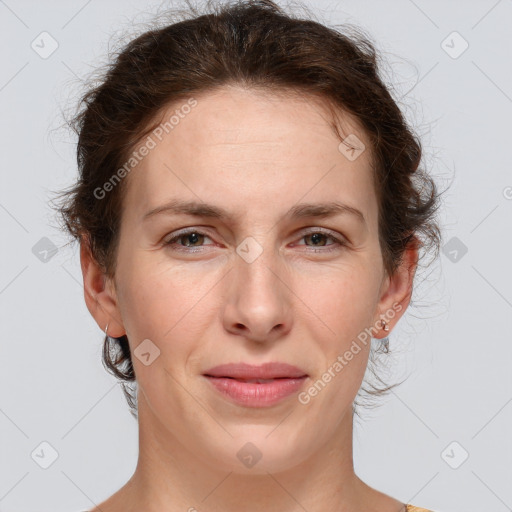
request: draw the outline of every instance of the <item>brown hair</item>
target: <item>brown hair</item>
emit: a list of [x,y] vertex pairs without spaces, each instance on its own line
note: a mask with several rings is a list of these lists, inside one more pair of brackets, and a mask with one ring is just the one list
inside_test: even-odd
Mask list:
[[[210,1],[202,14],[191,6],[188,18],[146,31],[129,42],[102,71],[100,83],[89,89],[79,103],[78,112],[69,123],[78,136],[77,155],[79,178],[72,188],[62,193],[64,201],[58,209],[65,228],[74,239],[87,244],[94,258],[109,277],[114,277],[123,196],[126,184],[124,179],[99,201],[94,192],[104,185],[127,160],[134,148],[161,120],[161,115],[169,105],[229,84],[265,89],[272,93],[298,92],[323,100],[335,117],[340,112],[347,113],[359,122],[369,140],[378,205],[379,236],[385,269],[390,275],[396,270],[408,245],[415,242],[425,251],[432,249],[438,255],[441,237],[434,215],[438,208],[440,195],[433,180],[420,166],[422,151],[419,140],[408,126],[400,109],[379,76],[378,55],[374,46],[361,29],[347,24],[339,30],[310,19],[303,19],[287,13],[270,0],[251,0],[212,6]],[[132,413],[136,416],[136,397],[126,384],[136,384],[127,335],[114,339],[105,336],[103,348],[103,365],[121,381]],[[381,390],[367,391],[376,395],[395,387],[391,386]],[[382,343],[383,350],[387,353],[387,343]]]

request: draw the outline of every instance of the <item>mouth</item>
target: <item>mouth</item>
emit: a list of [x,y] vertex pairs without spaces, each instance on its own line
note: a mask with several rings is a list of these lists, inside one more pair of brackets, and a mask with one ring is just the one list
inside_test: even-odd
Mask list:
[[259,366],[240,364],[221,365],[207,371],[203,375],[220,395],[239,405],[246,407],[268,407],[276,404],[296,393],[303,387],[308,375],[297,367],[281,363],[269,363]]
[[308,377],[305,375],[298,377],[280,377],[265,379],[252,379],[240,378],[225,376],[215,376],[207,374],[204,374],[205,377],[216,379],[229,379],[244,383],[253,383],[262,384],[271,383],[280,380],[291,380],[289,379],[295,380],[304,378]]
[[219,365],[206,371],[203,375],[210,377],[217,377],[228,378],[237,380],[250,382],[251,381],[263,383],[267,381],[270,382],[279,379],[295,379],[309,376],[306,372],[296,366],[285,363],[275,362],[270,362],[258,366],[245,363],[232,363]]

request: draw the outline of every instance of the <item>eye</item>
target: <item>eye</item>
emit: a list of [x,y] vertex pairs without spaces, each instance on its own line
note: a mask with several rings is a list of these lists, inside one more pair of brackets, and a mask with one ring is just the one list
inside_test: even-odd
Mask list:
[[[345,241],[340,237],[336,236],[329,231],[319,230],[317,229],[304,234],[301,239],[310,240],[314,244],[313,247],[312,252],[317,252],[321,253],[330,252],[339,249],[343,246],[347,245]],[[326,245],[322,240],[326,241],[324,240],[329,239],[335,242],[327,245],[327,247],[335,246],[327,249],[320,249],[320,250],[313,248],[316,247],[326,246]],[[306,244],[298,244],[301,245],[308,245]]]
[[[198,252],[188,250],[185,248],[200,249],[202,245],[195,245],[202,241],[204,237],[209,238],[207,234],[195,229],[194,230],[182,231],[164,242],[164,246],[177,246],[172,248],[179,251],[190,252]],[[183,238],[185,241],[185,245],[176,244],[177,241],[181,241]]]

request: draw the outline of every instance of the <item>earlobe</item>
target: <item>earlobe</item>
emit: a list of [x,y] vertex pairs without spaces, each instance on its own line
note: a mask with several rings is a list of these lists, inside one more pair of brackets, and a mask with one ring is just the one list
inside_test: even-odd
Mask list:
[[[378,314],[375,320],[379,332],[376,338],[381,338],[387,336],[394,327],[409,305],[412,294],[413,281],[417,266],[418,260],[418,244],[415,242],[410,244],[403,254],[402,262],[393,275],[385,277],[387,284],[384,288],[377,309]],[[382,320],[389,329],[384,331]]]
[[103,332],[108,324],[108,332],[111,337],[122,337],[125,333],[118,307],[115,290],[92,255],[90,249],[87,239],[83,239],[80,246],[80,257],[84,289],[84,296],[87,307],[89,311]]

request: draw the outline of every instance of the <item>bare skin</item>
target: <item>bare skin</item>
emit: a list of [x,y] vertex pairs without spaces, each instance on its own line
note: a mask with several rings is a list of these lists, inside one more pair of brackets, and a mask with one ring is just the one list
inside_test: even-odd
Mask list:
[[[223,363],[281,361],[300,367],[307,375],[304,393],[350,348],[363,330],[374,325],[374,339],[390,334],[380,329],[379,319],[385,318],[391,331],[409,304],[418,255],[416,248],[407,251],[401,267],[392,277],[385,274],[379,242],[377,200],[371,178],[369,142],[356,122],[344,117],[344,133],[354,133],[368,148],[352,161],[341,151],[327,114],[319,103],[301,98],[271,96],[235,86],[196,96],[197,104],[131,172],[124,204],[115,282],[105,278],[84,244],[80,250],[86,303],[100,328],[115,338],[127,334],[132,352],[147,338],[161,353],[149,366],[132,355],[139,388],[139,459],[134,475],[120,490],[92,510],[107,512],[193,512],[270,511],[403,512],[405,504],[367,485],[353,471],[352,404],[361,385],[368,360],[370,343],[359,343],[360,350],[330,379],[323,389],[303,404],[295,394],[270,407],[246,407],[233,402],[216,391],[202,374],[211,367]],[[153,215],[143,220],[144,213],[172,199],[209,203],[231,212],[231,219],[172,214]],[[362,211],[364,222],[349,212],[331,217],[291,218],[285,214],[298,203],[325,203],[339,201]],[[248,442],[252,442],[263,456],[252,468],[245,467],[235,454]],[[250,264],[235,251],[248,236],[256,240],[263,252]],[[179,237],[171,246],[163,244],[184,228],[199,234]]]

